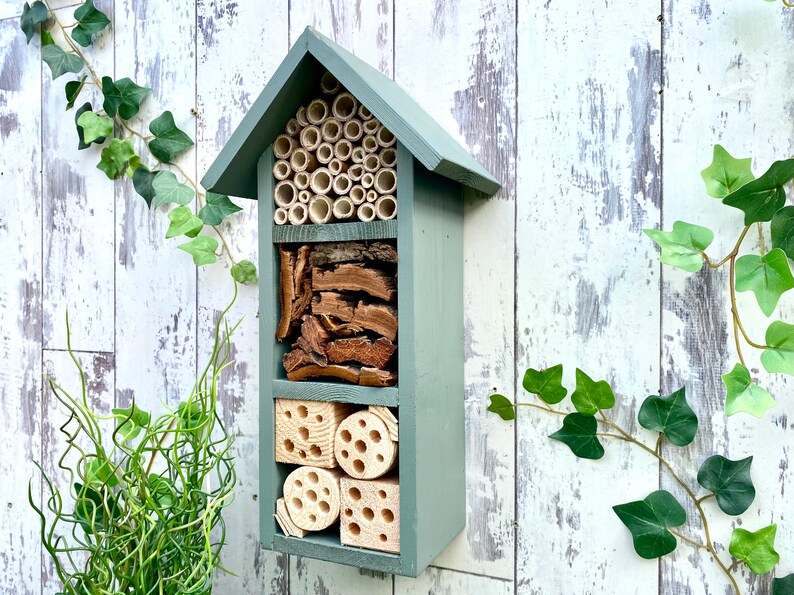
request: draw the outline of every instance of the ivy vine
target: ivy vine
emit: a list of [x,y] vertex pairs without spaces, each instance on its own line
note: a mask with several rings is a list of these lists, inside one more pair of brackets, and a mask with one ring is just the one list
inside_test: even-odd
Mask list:
[[[102,147],[97,167],[111,180],[130,178],[134,188],[152,210],[171,207],[166,238],[184,237],[188,240],[177,247],[191,255],[196,266],[212,264],[225,252],[232,265],[231,274],[238,283],[252,283],[257,281],[256,267],[251,260],[236,260],[220,226],[228,217],[241,210],[228,196],[206,191],[189,176],[175,159],[194,144],[190,136],[177,126],[171,111],[166,110],[149,123],[147,133],[136,130],[131,122],[152,90],[126,77],[117,80],[98,74],[84,52],[110,24],[110,19],[93,5],[93,0],[87,0],[74,11],[74,23],[64,25],[44,1],[38,0],[31,4],[25,2],[20,20],[20,26],[29,44],[38,31],[41,42],[41,58],[50,68],[53,80],[68,74],[78,75],[76,79],[66,82],[64,90],[67,110],[74,108],[80,95],[87,86],[93,86],[101,92],[103,101],[100,109],[88,101],[74,111],[79,151],[95,145]],[[196,198],[199,209],[195,214],[189,206]],[[214,236],[201,233],[207,228],[214,230]],[[58,32],[62,45],[55,41],[54,32]]]

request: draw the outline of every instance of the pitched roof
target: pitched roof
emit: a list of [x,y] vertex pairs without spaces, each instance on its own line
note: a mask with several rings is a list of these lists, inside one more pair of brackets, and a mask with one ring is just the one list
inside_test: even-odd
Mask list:
[[387,127],[396,137],[427,169],[490,195],[498,191],[501,184],[392,80],[312,28],[307,27],[258,97],[202,179],[202,184],[206,189],[235,196],[257,198],[256,166],[261,155],[272,142],[298,107],[312,99],[320,77],[326,68]]

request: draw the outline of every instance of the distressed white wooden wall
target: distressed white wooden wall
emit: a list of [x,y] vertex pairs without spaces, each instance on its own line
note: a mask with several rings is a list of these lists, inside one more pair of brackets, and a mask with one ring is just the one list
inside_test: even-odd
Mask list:
[[[642,397],[686,385],[704,430],[693,447],[668,453],[691,478],[709,453],[755,457],[753,473],[759,496],[743,518],[747,528],[778,521],[779,575],[794,571],[794,475],[788,464],[793,443],[791,383],[777,378],[770,387],[781,403],[762,420],[723,417],[721,375],[734,360],[723,275],[687,275],[659,266],[655,249],[639,230],[682,219],[716,228],[715,255],[728,252],[741,218],[704,195],[698,171],[710,161],[711,144],[719,141],[735,154],[756,156],[756,170],[793,153],[794,133],[794,12],[753,0],[570,3],[559,0],[357,0],[238,0],[103,0],[96,3],[112,18],[112,32],[89,54],[101,72],[130,77],[156,89],[142,111],[145,119],[168,109],[197,142],[181,163],[193,175],[205,170],[304,27],[311,24],[394,78],[499,178],[505,189],[489,202],[470,199],[466,203],[465,268],[468,527],[420,579],[407,579],[261,551],[257,542],[258,299],[254,288],[243,288],[234,313],[246,318],[234,341],[238,365],[225,377],[224,417],[237,433],[238,493],[227,519],[231,541],[224,558],[238,576],[219,576],[216,593],[416,594],[689,594],[730,592],[714,564],[684,546],[660,563],[639,560],[610,506],[671,485],[651,459],[623,444],[610,444],[601,462],[577,461],[564,446],[544,438],[559,420],[525,412],[509,425],[486,413],[487,395],[494,389],[524,398],[519,389],[523,369],[564,362],[569,386],[575,365],[613,382],[620,399],[617,416],[631,427]],[[127,184],[112,184],[95,168],[97,150],[77,152],[71,113],[63,112],[62,79],[55,83],[17,27],[21,0],[0,0],[0,255],[0,594],[52,594],[58,589],[39,545],[37,520],[26,505],[33,458],[52,468],[60,417],[41,381],[45,372],[75,383],[65,351],[64,312],[71,311],[73,340],[99,406],[126,405],[132,396],[152,407],[181,399],[209,348],[211,323],[230,297],[226,266],[196,269],[165,235],[166,218],[150,212]],[[246,208],[226,228],[239,253],[256,257],[256,202],[241,201]],[[725,556],[732,523],[711,507],[715,538]],[[742,575],[745,593],[768,593],[769,581]],[[794,301],[789,294],[781,301],[781,316],[794,319]],[[51,2],[68,19],[73,0]],[[756,336],[765,328],[758,319],[749,321]]]

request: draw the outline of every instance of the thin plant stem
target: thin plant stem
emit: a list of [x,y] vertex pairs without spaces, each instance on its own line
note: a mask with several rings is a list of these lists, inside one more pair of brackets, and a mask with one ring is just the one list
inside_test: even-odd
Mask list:
[[693,539],[687,537],[675,530],[670,528],[666,529],[674,535],[680,539],[690,544],[695,547],[703,549],[708,549],[706,545]]

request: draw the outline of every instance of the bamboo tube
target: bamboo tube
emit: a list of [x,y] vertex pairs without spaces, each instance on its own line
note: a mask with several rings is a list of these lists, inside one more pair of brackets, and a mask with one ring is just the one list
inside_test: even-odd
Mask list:
[[311,172],[315,170],[318,166],[317,160],[314,155],[314,154],[301,147],[294,150],[290,158],[290,165],[293,171],[298,172],[306,171]]
[[282,134],[277,137],[273,143],[273,150],[274,156],[278,159],[288,159],[296,146],[295,140],[286,134]]
[[342,135],[342,125],[338,119],[331,117],[324,120],[321,126],[321,135],[323,140],[332,144],[338,141]]
[[316,126],[310,125],[302,129],[300,136],[300,143],[302,147],[309,151],[315,151],[320,143],[321,139],[320,129]]
[[304,190],[309,187],[310,179],[310,173],[306,171],[296,172],[294,176],[293,181],[296,187],[300,190]]
[[396,189],[397,182],[397,178],[395,170],[388,168],[382,168],[375,173],[374,183],[374,187],[380,195],[393,195]]
[[322,76],[320,81],[320,85],[321,91],[325,94],[332,95],[337,93],[340,91],[341,85],[337,79],[327,70]]
[[273,172],[274,177],[278,180],[284,180],[290,177],[292,170],[288,161],[281,159],[274,163]]
[[333,203],[329,197],[322,195],[314,195],[311,199],[308,206],[309,218],[314,224],[323,224],[331,222],[333,217]]
[[392,147],[396,142],[396,138],[385,126],[381,126],[377,131],[375,135],[378,143],[381,147],[385,148]]
[[308,126],[310,123],[307,118],[306,110],[306,106],[301,106],[298,110],[296,114],[296,118],[301,126],[304,127]]
[[297,200],[297,195],[298,191],[294,183],[288,180],[284,180],[276,184],[274,191],[274,198],[276,203],[279,207],[288,208],[292,206]]
[[355,163],[362,163],[367,152],[360,146],[356,146],[358,147],[354,147],[351,153],[351,160]]
[[274,217],[274,221],[276,225],[283,225],[287,223],[288,219],[288,210],[282,207],[275,208]]
[[379,155],[382,166],[387,167],[393,168],[396,166],[397,156],[395,148],[389,147],[390,148],[385,148],[380,151]]
[[374,184],[374,175],[370,172],[365,172],[362,176],[360,181],[362,186],[366,189],[372,188]]
[[363,130],[362,123],[358,118],[354,118],[344,123],[343,130],[343,137],[350,141],[358,141],[363,135]]
[[336,199],[333,204],[333,215],[335,219],[340,220],[351,219],[355,214],[356,210],[354,205],[350,198],[346,196],[343,196]]
[[342,161],[349,161],[353,148],[351,142],[345,138],[341,138],[334,146],[334,156],[338,159]]
[[365,158],[363,162],[363,166],[365,170],[373,173],[377,171],[381,167],[380,160],[377,154],[373,153],[369,153]]
[[303,204],[308,204],[312,195],[310,191],[306,189],[298,191],[298,201]]
[[308,104],[306,111],[306,116],[311,124],[318,125],[322,123],[329,115],[329,107],[327,102],[322,99],[314,99]]
[[318,145],[316,151],[316,157],[319,162],[323,164],[329,163],[334,157],[334,147],[328,142],[323,142]]
[[328,164],[328,169],[332,175],[336,176],[337,175],[348,170],[348,164],[334,157]]
[[299,135],[301,130],[303,126],[300,124],[296,118],[291,118],[287,123],[285,127],[285,132],[291,137],[295,137]]
[[367,201],[365,202],[374,203],[380,198],[380,196],[375,189],[370,189],[366,191],[365,199]]
[[356,182],[360,181],[364,173],[364,169],[362,163],[358,163],[351,165],[348,169],[347,173],[351,180],[356,181]]
[[373,115],[367,107],[361,104],[358,109],[357,113],[359,118],[364,121],[372,119]]
[[334,116],[341,121],[345,121],[349,120],[355,116],[358,106],[358,102],[352,94],[348,92],[343,92],[336,96],[332,104],[331,110]]
[[310,177],[310,187],[314,194],[321,195],[326,195],[330,192],[332,185],[332,176],[329,170],[324,167],[320,167],[313,172]]
[[363,122],[362,126],[364,134],[370,134],[374,135],[378,130],[382,124],[378,120],[373,118],[374,119],[367,120]]
[[375,135],[370,134],[363,137],[362,145],[361,145],[366,153],[375,153],[379,147],[377,139]]
[[397,204],[395,198],[390,195],[379,197],[379,199],[375,202],[375,209],[376,217],[381,220],[390,220],[395,218],[397,213]]
[[307,222],[308,216],[308,210],[306,205],[297,201],[288,211],[288,216],[289,222],[293,225],[301,225]]
[[332,186],[334,193],[338,196],[343,196],[348,194],[352,186],[352,182],[346,173],[340,173],[334,177]]
[[369,222],[375,219],[375,211],[373,205],[366,202],[357,207],[357,215],[360,220],[364,222]]
[[365,202],[365,198],[366,192],[362,185],[353,185],[350,189],[349,193],[349,197],[353,204],[357,206]]

